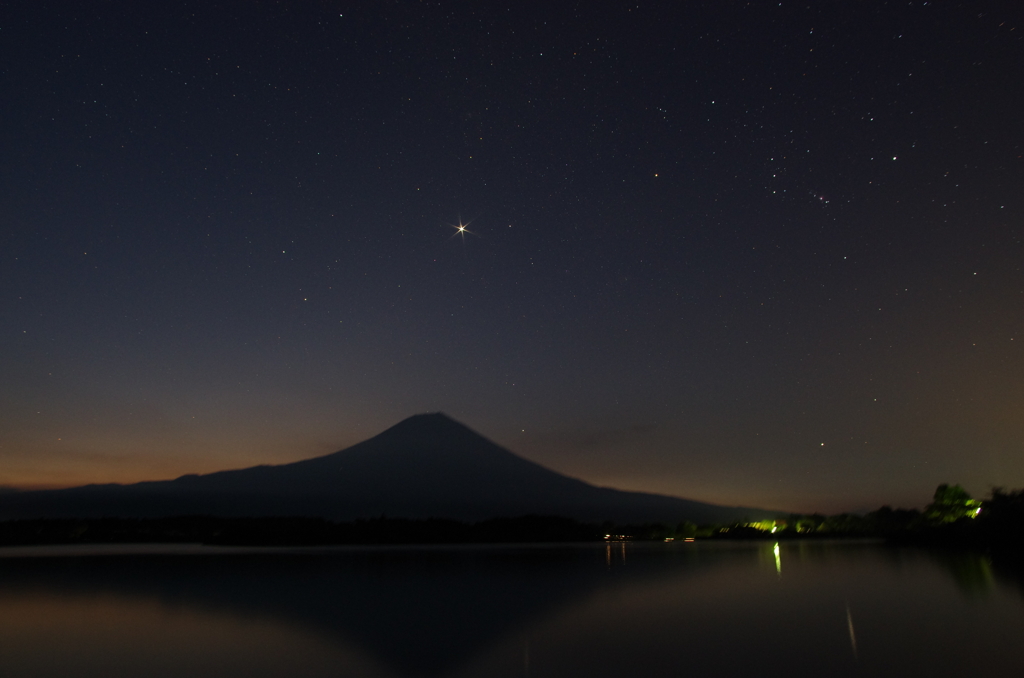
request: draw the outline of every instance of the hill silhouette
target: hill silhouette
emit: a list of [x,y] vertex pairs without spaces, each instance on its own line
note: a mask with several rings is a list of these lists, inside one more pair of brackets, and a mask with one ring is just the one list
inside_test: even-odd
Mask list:
[[113,484],[0,495],[0,518],[87,517],[151,517],[179,515],[254,516],[314,516],[340,520],[381,516],[417,518],[438,517],[472,520],[533,514],[560,516],[589,521],[689,521],[697,523],[725,522],[767,516],[767,511],[736,507],[725,507],[669,496],[599,487],[553,471],[518,456],[441,413],[414,415],[368,440],[332,454],[283,465],[270,465],[126,485]]

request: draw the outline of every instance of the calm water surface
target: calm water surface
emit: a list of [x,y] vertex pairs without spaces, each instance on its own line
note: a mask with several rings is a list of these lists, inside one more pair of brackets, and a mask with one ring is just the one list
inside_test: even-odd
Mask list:
[[1019,675],[1024,665],[1024,577],[997,568],[981,556],[893,549],[865,543],[631,544],[555,546],[291,549],[240,550],[174,546],[0,548],[0,677],[219,676],[468,676],[908,676]]

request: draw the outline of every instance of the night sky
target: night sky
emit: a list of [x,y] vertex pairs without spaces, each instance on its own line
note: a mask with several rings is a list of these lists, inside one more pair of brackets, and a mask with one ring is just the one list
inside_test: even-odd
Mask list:
[[598,484],[731,504],[826,512],[926,504],[938,482],[959,482],[974,494],[1024,485],[1024,11],[1019,2],[758,2],[358,3],[316,2],[4,2],[0,18],[0,486],[43,487],[153,479],[313,457],[354,444],[413,414],[441,410],[530,460]]

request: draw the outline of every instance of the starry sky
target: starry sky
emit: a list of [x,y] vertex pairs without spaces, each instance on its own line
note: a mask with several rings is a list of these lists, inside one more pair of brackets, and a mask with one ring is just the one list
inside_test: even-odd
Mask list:
[[354,444],[415,413],[441,410],[528,459],[594,483],[730,504],[823,512],[924,505],[939,482],[959,482],[974,494],[1024,485],[1024,9],[1016,2],[379,2],[15,2],[0,6],[0,486],[32,488],[143,480],[309,458]]

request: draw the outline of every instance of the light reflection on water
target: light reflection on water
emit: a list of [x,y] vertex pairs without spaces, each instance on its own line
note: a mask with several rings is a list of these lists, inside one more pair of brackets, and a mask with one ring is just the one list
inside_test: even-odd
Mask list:
[[4,549],[0,549],[0,676],[146,676],[623,676],[735,675],[952,676],[988,671],[1015,674],[1024,661],[1024,607],[1017,580],[1002,578],[985,558],[970,554],[938,555],[863,543],[700,543],[618,544],[530,547],[379,548],[214,550],[192,547]]

